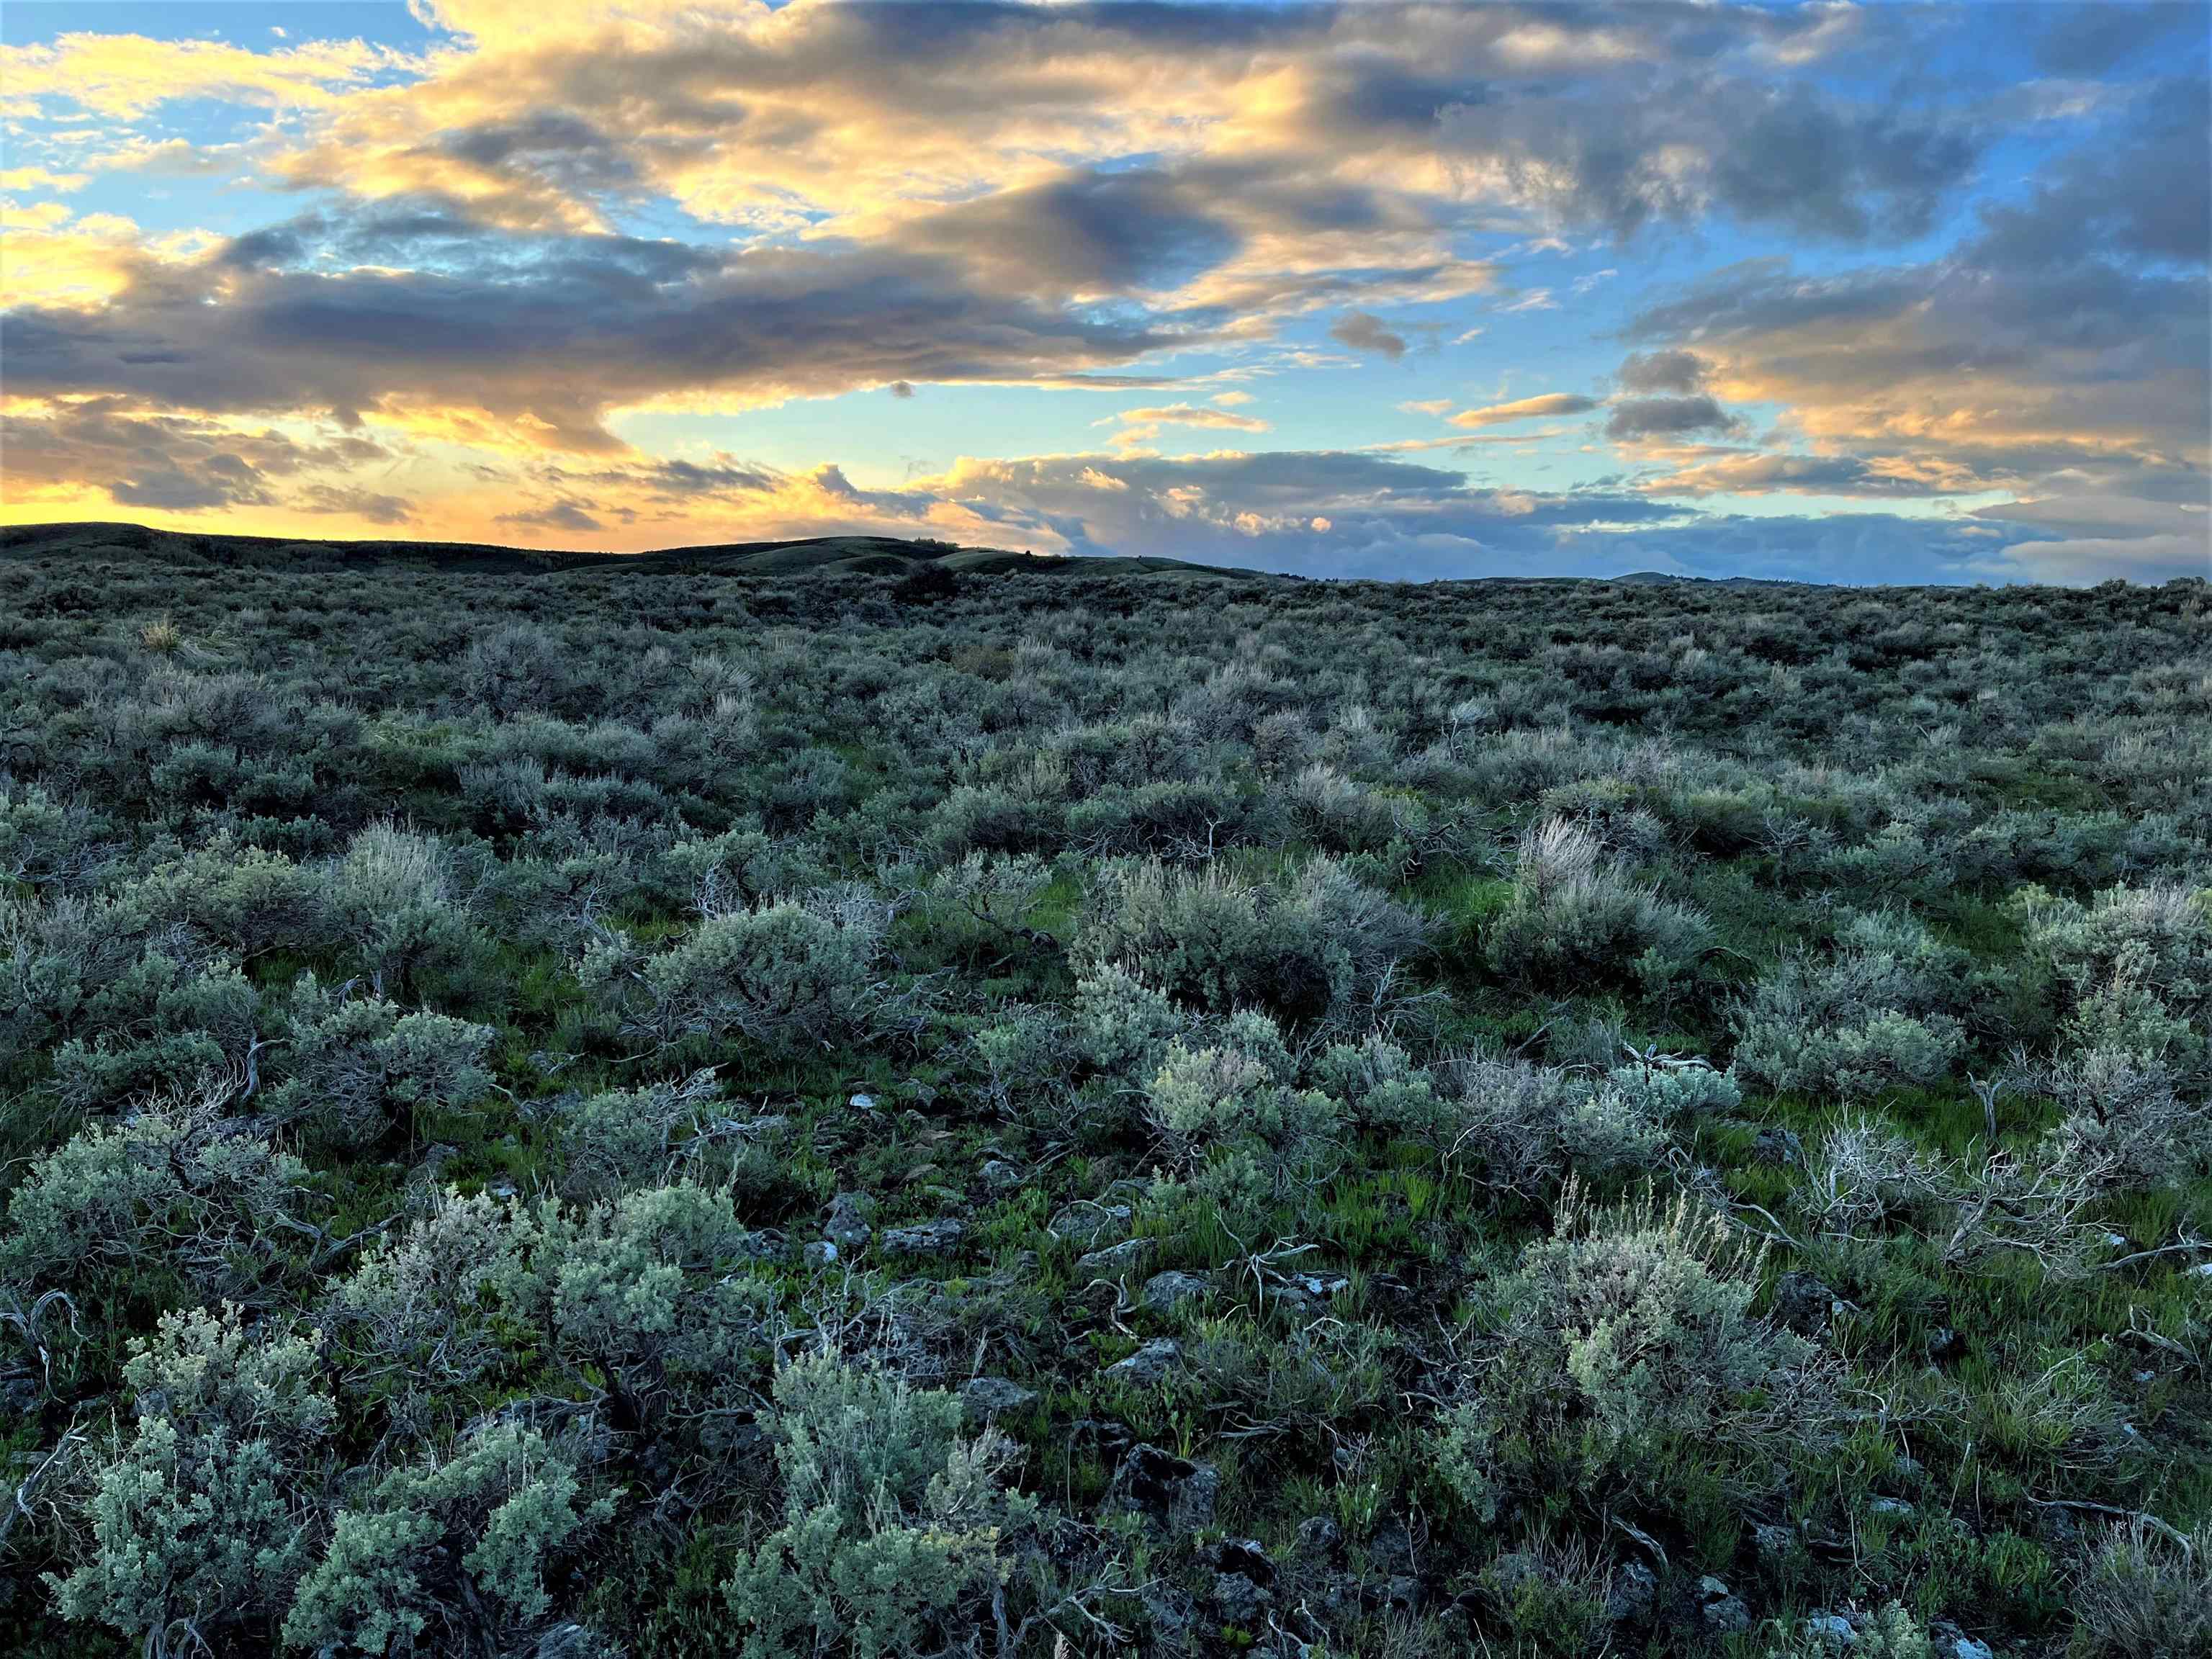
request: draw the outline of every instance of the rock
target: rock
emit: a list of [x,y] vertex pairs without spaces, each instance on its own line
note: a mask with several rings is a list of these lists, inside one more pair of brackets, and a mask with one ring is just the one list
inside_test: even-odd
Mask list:
[[836,1194],[831,1201],[823,1228],[826,1237],[846,1253],[855,1252],[866,1245],[872,1233],[869,1219],[874,1210],[874,1200],[866,1194],[848,1192]]
[[1754,1552],[1762,1565],[1771,1568],[1787,1561],[1795,1555],[1800,1546],[1799,1535],[1792,1527],[1771,1523],[1757,1523],[1751,1528]]
[[1264,1585],[1273,1583],[1275,1568],[1263,1545],[1255,1539],[1223,1539],[1206,1551],[1206,1560],[1218,1571],[1240,1573]]
[[1419,1577],[1409,1574],[1392,1576],[1382,1587],[1382,1599],[1385,1605],[1394,1610],[1403,1613],[1417,1613],[1425,1599],[1425,1593]]
[[1127,1231],[1134,1213],[1128,1205],[1106,1205],[1091,1201],[1081,1201],[1064,1206],[1048,1222],[1048,1231],[1059,1238],[1076,1244],[1086,1250],[1097,1249],[1110,1235],[1117,1237]]
[[1917,1514],[1915,1505],[1905,1500],[1887,1497],[1878,1497],[1869,1501],[1868,1510],[1869,1514],[1895,1519],[1910,1519]]
[[1503,1606],[1510,1607],[1526,1589],[1541,1586],[1547,1577],[1543,1565],[1534,1555],[1515,1552],[1498,1554],[1491,1563],[1486,1574]]
[[1793,1271],[1781,1274],[1776,1283],[1773,1314],[1778,1323],[1802,1337],[1814,1338],[1825,1332],[1838,1305],[1833,1289],[1811,1274]]
[[1625,1563],[1613,1576],[1608,1589],[1606,1604],[1606,1616],[1613,1622],[1644,1622],[1649,1619],[1656,1602],[1658,1583],[1656,1573],[1642,1563]]
[[1937,1620],[1931,1624],[1929,1630],[1931,1650],[1936,1659],[1994,1659],[1993,1650],[1989,1644],[1966,1634],[1948,1620]]
[[1195,1605],[1188,1595],[1169,1581],[1155,1578],[1139,1590],[1139,1601],[1152,1638],[1166,1652],[1182,1652],[1187,1650],[1190,1633],[1197,1616]]
[[1139,1297],[1141,1306],[1158,1314],[1168,1312],[1183,1300],[1205,1295],[1211,1288],[1211,1280],[1205,1275],[1177,1270],[1168,1270],[1152,1275],[1143,1286]]
[[826,1239],[811,1242],[804,1247],[803,1258],[809,1267],[821,1267],[835,1265],[840,1259],[839,1247],[834,1242]]
[[872,1095],[864,1092],[852,1094],[848,1103],[851,1108],[866,1112],[873,1112],[876,1109],[877,1103]]
[[1848,1617],[1830,1612],[1814,1612],[1802,1621],[1802,1629],[1806,1635],[1820,1641],[1830,1650],[1838,1652],[1855,1644],[1858,1639],[1858,1630]]
[[425,1179],[435,1181],[441,1178],[446,1168],[462,1155],[457,1146],[445,1143],[434,1143],[426,1150],[419,1167]]
[[1401,1521],[1393,1521],[1378,1528],[1369,1543],[1369,1556],[1377,1571],[1386,1575],[1410,1575],[1416,1571],[1416,1549],[1412,1535]]
[[1156,1388],[1162,1384],[1180,1363],[1180,1346],[1171,1339],[1157,1339],[1148,1341],[1131,1355],[1107,1367],[1103,1375],[1133,1387]]
[[1753,1143],[1751,1152],[1754,1160],[1763,1164],[1789,1167],[1801,1166],[1803,1161],[1802,1144],[1799,1136],[1792,1131],[1778,1127],[1770,1127],[1760,1131]]
[[1153,1251],[1153,1241],[1145,1238],[1132,1238],[1080,1256],[1073,1265],[1078,1275],[1087,1274],[1094,1278],[1117,1278],[1142,1266]]
[[945,1254],[958,1247],[965,1235],[964,1223],[952,1218],[944,1218],[912,1225],[889,1229],[881,1235],[881,1246],[886,1253],[902,1255],[931,1255]]
[[986,1161],[980,1168],[979,1176],[984,1184],[995,1191],[1008,1191],[1021,1185],[1024,1179],[1022,1173],[1016,1166],[1001,1159],[993,1158]]
[[1698,1588],[1698,1617],[1705,1628],[1714,1635],[1738,1634],[1750,1629],[1752,1621],[1747,1606],[1721,1580],[1709,1574],[1700,1578]]
[[1249,1628],[1261,1622],[1272,1598],[1265,1589],[1240,1573],[1217,1573],[1214,1577],[1212,1595],[1214,1609],[1225,1625]]
[[1345,1540],[1342,1529],[1334,1518],[1323,1515],[1316,1515],[1301,1522],[1297,1534],[1297,1547],[1301,1553],[1316,1556],[1334,1556],[1341,1547]]
[[1001,1415],[1026,1409],[1039,1398],[1037,1391],[1002,1377],[978,1376],[963,1384],[960,1392],[969,1421],[976,1424],[988,1422]]
[[1211,1526],[1220,1484],[1219,1474],[1209,1465],[1185,1460],[1159,1448],[1142,1443],[1132,1447],[1115,1473],[1105,1502],[1109,1508],[1135,1513],[1165,1523],[1171,1534],[1181,1536]]

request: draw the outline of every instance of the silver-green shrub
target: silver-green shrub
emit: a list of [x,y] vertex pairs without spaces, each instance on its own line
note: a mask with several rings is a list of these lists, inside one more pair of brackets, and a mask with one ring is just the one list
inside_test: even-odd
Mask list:
[[1020,1534],[1036,1515],[1033,1503],[1005,1487],[1015,1450],[995,1429],[964,1435],[963,1403],[954,1393],[915,1389],[894,1372],[823,1352],[789,1363],[775,1376],[774,1409],[764,1419],[783,1489],[783,1525],[741,1559],[724,1592],[741,1631],[740,1659],[777,1659],[793,1651],[854,1659],[957,1650],[990,1627],[993,1599],[1012,1571]]

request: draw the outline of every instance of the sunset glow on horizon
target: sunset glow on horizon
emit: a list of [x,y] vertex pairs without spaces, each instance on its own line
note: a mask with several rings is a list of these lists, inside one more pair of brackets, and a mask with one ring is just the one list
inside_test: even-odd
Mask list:
[[2160,581],[2212,568],[2207,9],[2202,6],[1132,5],[521,3],[60,5],[11,0],[0,23],[0,522],[105,519],[241,534],[459,540],[615,550],[853,531],[1069,554],[1148,555],[1333,576],[1603,575],[1641,569],[1834,581]]

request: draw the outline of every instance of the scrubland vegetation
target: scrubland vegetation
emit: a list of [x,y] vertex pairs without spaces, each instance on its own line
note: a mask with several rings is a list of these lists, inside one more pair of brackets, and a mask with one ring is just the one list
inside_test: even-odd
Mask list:
[[2212,592],[1514,584],[1401,589],[1155,569],[1024,574],[886,558],[828,570],[413,562],[145,538],[132,547],[18,538],[0,562],[1,1650],[32,1655],[1271,1655],[2203,1656],[2212,1649]]

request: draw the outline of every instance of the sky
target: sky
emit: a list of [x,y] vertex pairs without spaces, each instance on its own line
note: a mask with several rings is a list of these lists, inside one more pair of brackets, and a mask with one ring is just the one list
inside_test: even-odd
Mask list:
[[473,541],[615,550],[854,532],[1061,553],[1154,555],[1331,577],[1411,579],[1668,573],[1852,582],[2151,581],[2212,574],[2211,12],[2201,5],[1273,4],[603,3],[601,0],[139,5],[7,0],[0,33],[0,523],[106,519],[232,533]]

